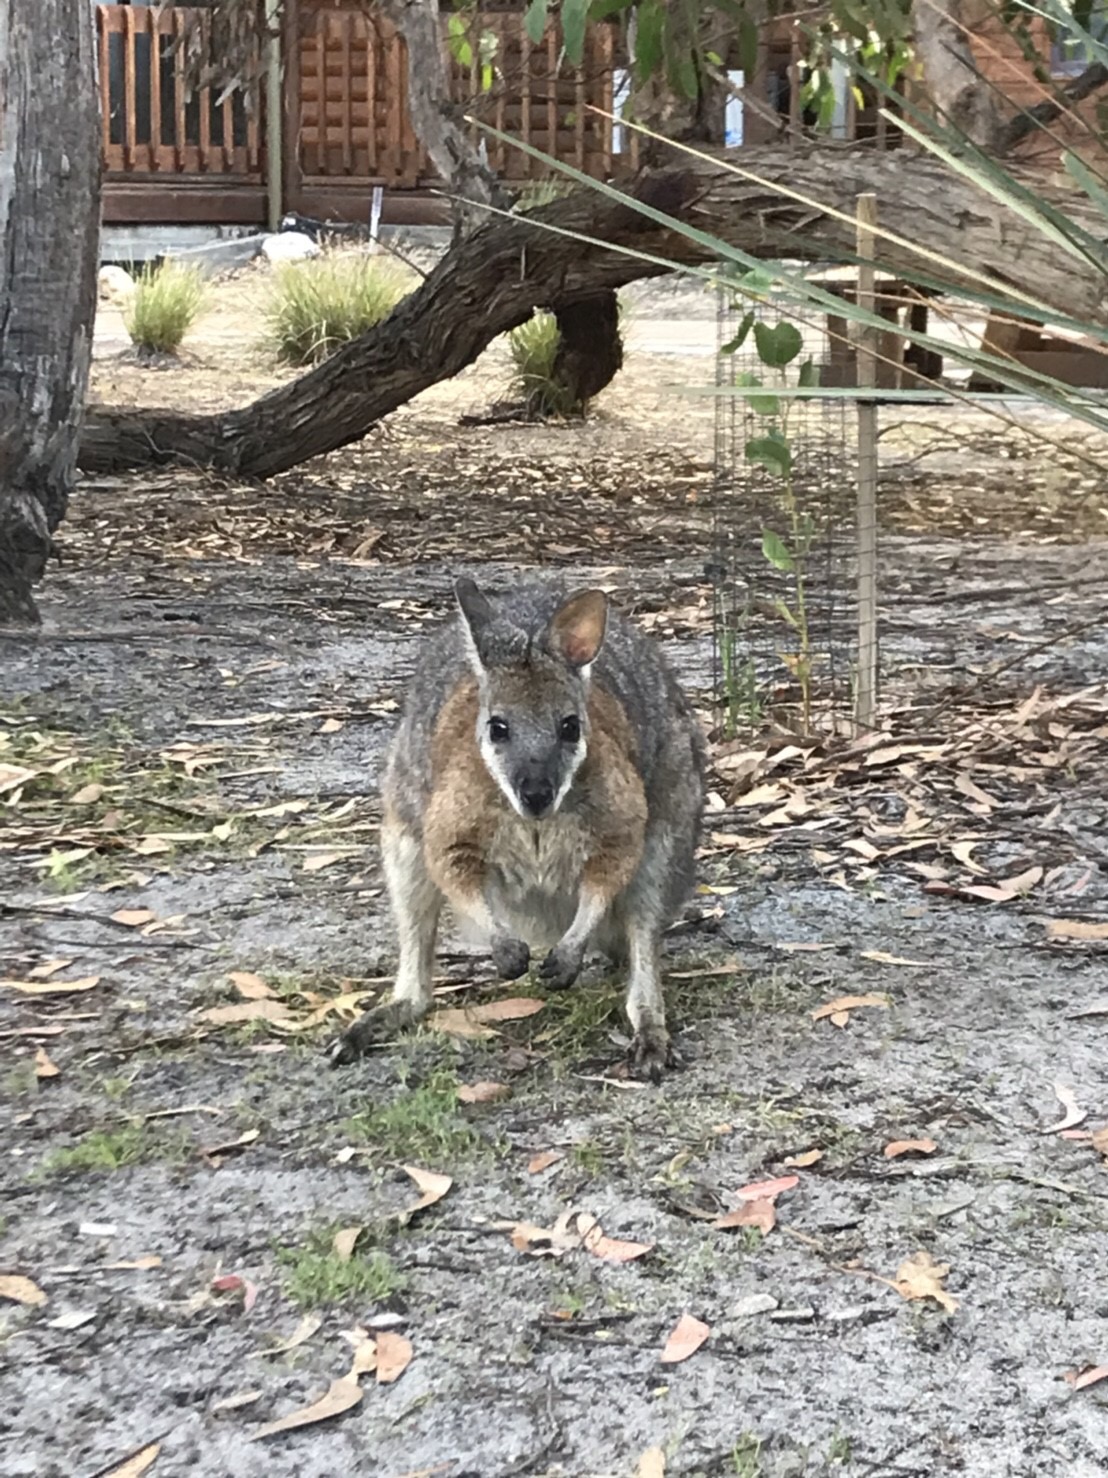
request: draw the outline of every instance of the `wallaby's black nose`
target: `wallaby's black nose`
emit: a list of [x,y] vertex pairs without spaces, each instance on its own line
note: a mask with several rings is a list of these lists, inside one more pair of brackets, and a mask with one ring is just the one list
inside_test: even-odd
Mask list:
[[554,799],[554,789],[550,781],[540,778],[526,778],[519,785],[519,795],[524,809],[531,815],[536,817],[540,816],[550,808]]

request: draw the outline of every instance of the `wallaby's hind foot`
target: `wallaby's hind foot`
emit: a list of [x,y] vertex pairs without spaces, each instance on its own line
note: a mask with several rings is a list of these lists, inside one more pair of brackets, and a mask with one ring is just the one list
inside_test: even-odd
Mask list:
[[409,1000],[394,1000],[365,1012],[339,1038],[329,1045],[327,1052],[331,1067],[350,1065],[366,1054],[370,1048],[389,1040],[418,1023],[427,1012]]
[[655,1084],[660,1083],[667,1068],[678,1068],[681,1064],[664,1025],[648,1023],[640,1027],[633,1038],[629,1051],[629,1061],[632,1073],[639,1078],[648,1079]]

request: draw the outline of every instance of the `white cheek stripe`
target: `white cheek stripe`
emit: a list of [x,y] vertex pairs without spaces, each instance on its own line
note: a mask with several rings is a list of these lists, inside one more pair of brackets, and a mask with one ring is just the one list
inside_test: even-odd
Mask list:
[[587,745],[583,739],[578,744],[574,760],[562,784],[555,797],[552,809],[552,814],[557,813],[573,783],[577,773],[587,754]]

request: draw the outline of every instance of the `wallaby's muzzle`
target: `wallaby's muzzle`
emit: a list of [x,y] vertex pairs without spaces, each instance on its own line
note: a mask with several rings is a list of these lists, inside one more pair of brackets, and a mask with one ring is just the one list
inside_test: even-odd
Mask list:
[[531,771],[523,771],[517,779],[517,791],[521,806],[527,815],[535,819],[540,819],[548,813],[553,805],[555,797],[555,788],[553,782],[544,774]]

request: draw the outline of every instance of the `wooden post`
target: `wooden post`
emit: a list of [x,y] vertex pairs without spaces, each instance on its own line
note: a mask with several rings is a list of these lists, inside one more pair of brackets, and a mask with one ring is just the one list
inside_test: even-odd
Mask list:
[[[875,400],[859,398],[857,404],[857,438],[858,673],[855,720],[858,732],[873,728],[876,714],[878,664],[877,619],[877,410]],[[857,197],[856,248],[859,261],[857,305],[872,315],[876,311],[874,252],[874,233],[877,221],[876,195],[868,192]],[[875,328],[859,324],[856,351],[856,383],[859,389],[875,389],[877,381],[877,363],[874,353],[879,333]]]
[[[282,150],[285,121],[282,89],[281,16],[277,0],[265,0],[266,33],[264,41],[265,73],[265,108],[267,225],[272,233],[278,231],[284,212],[283,192],[284,172]],[[322,111],[325,79],[321,77],[320,90]]]

